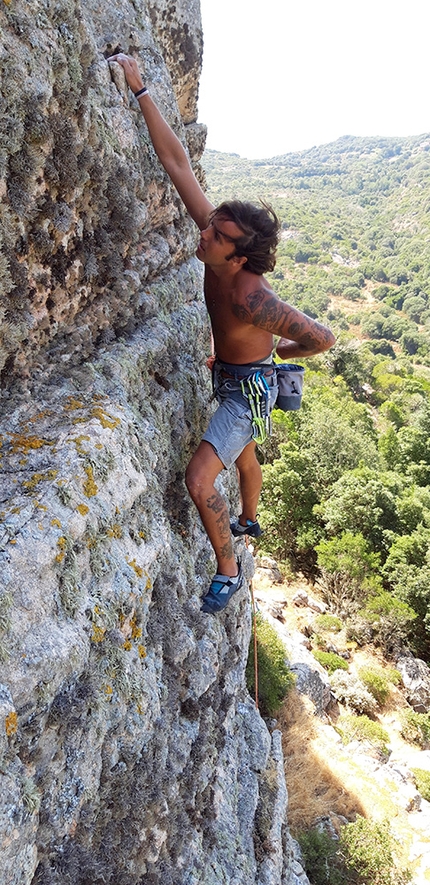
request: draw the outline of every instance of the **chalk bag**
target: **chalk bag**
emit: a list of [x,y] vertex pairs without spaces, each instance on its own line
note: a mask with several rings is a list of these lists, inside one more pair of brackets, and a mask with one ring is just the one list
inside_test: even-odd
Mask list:
[[276,368],[278,388],[278,396],[274,407],[285,411],[298,410],[301,405],[304,376],[304,367],[294,364],[283,363],[281,364],[276,364]]

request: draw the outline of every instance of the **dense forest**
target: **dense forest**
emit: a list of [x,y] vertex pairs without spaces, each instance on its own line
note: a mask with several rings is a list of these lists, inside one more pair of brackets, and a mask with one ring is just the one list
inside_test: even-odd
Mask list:
[[266,531],[260,546],[284,563],[284,569],[300,570],[318,582],[332,610],[347,618],[350,636],[359,642],[372,640],[389,654],[405,643],[430,662],[430,168],[430,135],[413,138],[344,138],[322,147],[261,161],[244,160],[237,155],[206,151],[203,160],[210,198],[215,204],[232,197],[270,203],[279,215],[282,229],[276,269],[268,277],[279,296],[331,326],[338,343],[327,354],[307,360],[302,409],[297,412],[274,412],[274,435],[260,453],[265,478],[259,517]]

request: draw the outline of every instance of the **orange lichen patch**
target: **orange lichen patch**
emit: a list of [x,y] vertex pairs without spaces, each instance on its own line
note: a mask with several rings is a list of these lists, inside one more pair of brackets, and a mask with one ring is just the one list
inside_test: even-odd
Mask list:
[[57,470],[52,469],[44,473],[35,473],[31,479],[23,482],[23,487],[32,492],[41,481],[47,481],[55,479],[58,473]]
[[24,457],[20,459],[18,463],[19,463],[20,466],[25,466],[28,462],[28,457]]
[[91,410],[90,414],[92,418],[98,419],[101,424],[104,428],[114,429],[120,425],[120,419],[113,416],[108,413],[100,406],[94,406]]
[[87,497],[91,497],[96,495],[98,491],[98,488],[95,482],[94,477],[93,469],[91,465],[87,465],[84,469],[87,476],[87,480],[84,483],[83,487],[84,493]]
[[143,645],[139,645],[138,648],[138,653],[140,658],[142,659],[146,658],[146,650],[144,646]]
[[29,423],[34,423],[36,422],[52,415],[52,411],[47,409],[46,409],[27,419]]
[[64,559],[66,551],[67,545],[67,541],[65,537],[60,537],[57,542],[59,550],[55,558],[56,563],[61,563]]
[[99,450],[104,448],[103,444],[101,443],[96,443],[95,446],[96,449],[100,449]]
[[116,428],[121,424],[120,419],[113,416],[108,413],[100,406],[93,406],[90,410],[88,417],[84,416],[73,419],[73,424],[85,423],[87,421],[93,418],[97,419],[99,421],[103,428],[108,428],[112,430]]
[[133,646],[131,641],[130,640],[126,640],[123,645],[124,650],[129,651],[131,650]]
[[142,636],[142,628],[136,624],[136,620],[133,617],[130,623],[131,631],[131,635],[133,640],[140,639]]
[[5,730],[8,737],[10,737],[16,734],[18,729],[18,717],[16,711],[12,711],[7,714],[5,721]]
[[83,442],[90,442],[90,436],[86,435],[81,435],[76,437],[72,438],[72,441],[75,445],[78,454],[88,454],[88,450],[84,449],[82,445]]
[[22,451],[26,455],[32,450],[36,450],[46,446],[54,446],[54,441],[36,437],[37,436],[26,436],[22,434],[11,434],[10,440],[11,444],[11,451],[14,453]]
[[132,561],[127,560],[128,565],[133,569],[138,577],[142,577],[144,573],[144,572],[143,568],[138,565],[135,560],[136,559],[130,560]]
[[58,518],[53,518],[51,521],[51,526],[55,526],[59,528],[62,528],[61,523]]
[[113,694],[113,689],[111,685],[107,685],[104,690],[106,695],[110,700]]
[[42,531],[44,528],[43,524],[41,523],[38,524],[38,529]]
[[121,526],[118,524],[113,524],[106,532],[107,536],[113,538],[118,538],[116,539],[122,538],[123,534],[123,530]]
[[141,531],[139,531],[138,536],[143,540],[145,540],[146,536],[145,532]]
[[12,508],[11,513],[15,514],[19,514],[21,511],[21,507],[17,506]]
[[89,512],[89,508],[86,504],[82,503],[81,503],[77,505],[77,508],[76,508],[81,515],[84,516]]
[[100,643],[105,639],[106,628],[98,625],[93,625],[93,632],[91,637],[91,641],[95,643]]
[[11,539],[10,538],[9,543],[13,545],[17,543],[17,540],[15,539]]
[[69,396],[65,405],[64,408],[65,411],[72,411],[84,408],[85,404],[81,401],[72,396]]

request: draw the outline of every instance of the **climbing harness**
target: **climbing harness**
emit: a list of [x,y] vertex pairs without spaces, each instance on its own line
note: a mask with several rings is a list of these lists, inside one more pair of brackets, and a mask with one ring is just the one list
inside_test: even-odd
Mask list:
[[262,444],[271,433],[270,394],[270,388],[262,371],[258,371],[247,378],[241,380],[240,384],[243,396],[248,400],[252,416],[252,420],[253,440],[258,444]]

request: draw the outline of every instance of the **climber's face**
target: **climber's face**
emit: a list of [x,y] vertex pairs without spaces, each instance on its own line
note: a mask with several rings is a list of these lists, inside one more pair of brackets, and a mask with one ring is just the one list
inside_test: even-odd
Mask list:
[[244,263],[245,259],[239,258],[235,255],[236,250],[235,245],[236,240],[243,236],[243,231],[237,226],[235,222],[219,217],[215,214],[211,219],[207,228],[201,232],[200,242],[196,253],[198,258],[206,264],[213,268],[226,266],[226,262],[230,261]]

